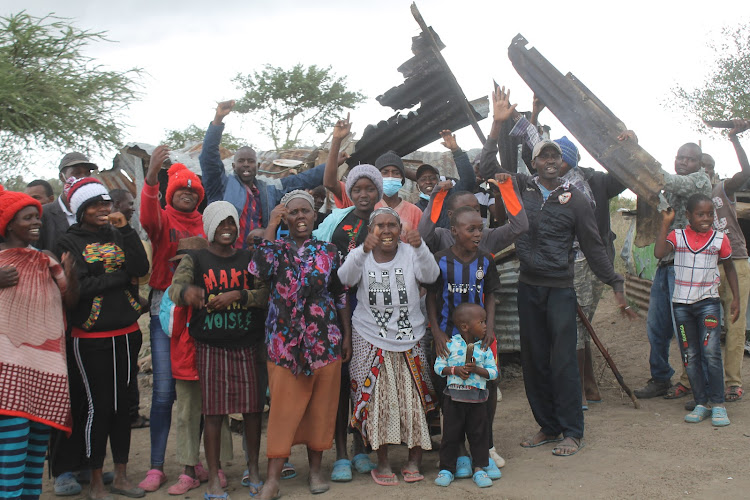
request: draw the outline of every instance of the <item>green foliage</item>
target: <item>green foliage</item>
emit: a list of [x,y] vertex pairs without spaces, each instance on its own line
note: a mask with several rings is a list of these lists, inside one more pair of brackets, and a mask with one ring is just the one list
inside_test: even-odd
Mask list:
[[[166,138],[160,143],[169,145],[173,149],[180,149],[198,143],[202,143],[207,130],[201,128],[194,124],[192,124],[183,130],[165,130]],[[245,141],[225,132],[222,134],[221,145],[234,153],[242,146],[252,146]]]
[[610,214],[616,214],[620,208],[624,208],[628,210],[636,210],[636,198],[630,198],[619,195],[613,198],[610,198],[609,203],[609,210]]
[[[7,177],[0,177],[0,184],[2,184],[6,190],[11,191],[23,192],[30,181],[21,175],[12,175]],[[54,195],[58,196],[62,193],[63,183],[58,179],[51,179],[45,179],[52,187]]]
[[321,134],[335,123],[345,109],[350,109],[364,101],[365,96],[359,92],[346,90],[346,77],[336,77],[330,66],[326,68],[320,68],[315,65],[307,67],[298,64],[289,70],[267,64],[261,72],[254,71],[252,75],[238,74],[233,80],[239,89],[246,93],[236,103],[234,110],[240,113],[253,113],[263,133],[272,139],[275,149],[289,149],[300,145],[303,132],[309,129]]
[[[670,105],[681,108],[701,132],[706,132],[706,127],[701,123],[700,119],[717,120],[728,120],[732,118],[750,118],[750,23],[745,23],[734,27],[724,27],[716,42],[711,42],[707,45],[716,53],[716,59],[707,75],[705,82],[698,88],[688,89],[678,86],[672,89],[673,96]],[[720,133],[719,129],[710,129],[715,133]]]
[[0,161],[7,168],[9,162],[24,162],[21,153],[34,146],[39,148],[77,150],[88,153],[120,146],[122,126],[118,115],[139,97],[134,79],[140,74],[139,68],[120,72],[107,70],[83,53],[88,44],[107,40],[104,33],[79,29],[67,19],[53,16],[35,17],[23,12],[0,18]]

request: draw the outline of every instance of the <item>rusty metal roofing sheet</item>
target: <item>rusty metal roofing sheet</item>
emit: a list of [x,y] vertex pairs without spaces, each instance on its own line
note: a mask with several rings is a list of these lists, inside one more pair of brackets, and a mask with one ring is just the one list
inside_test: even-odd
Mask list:
[[517,295],[520,264],[518,258],[514,257],[497,265],[497,269],[500,279],[500,290],[495,293],[496,300],[495,321],[495,331],[498,344],[497,345],[498,352],[520,352],[520,338],[519,319],[517,307]]

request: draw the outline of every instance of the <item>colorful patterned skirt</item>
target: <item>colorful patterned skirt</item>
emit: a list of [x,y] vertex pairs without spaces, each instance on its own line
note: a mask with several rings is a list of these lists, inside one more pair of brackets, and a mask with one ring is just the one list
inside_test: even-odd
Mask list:
[[255,413],[262,412],[264,407],[267,379],[264,360],[260,351],[264,346],[252,346],[231,349],[211,346],[197,341],[197,365],[202,397],[202,414],[207,415],[225,415],[235,413]]
[[431,447],[428,417],[437,411],[437,399],[429,376],[425,345],[421,341],[407,352],[396,352],[386,351],[373,345],[353,330],[353,356],[350,363],[351,395],[355,407],[350,424],[360,432],[365,443],[376,449],[385,444],[406,444],[408,448],[419,447],[429,451]]

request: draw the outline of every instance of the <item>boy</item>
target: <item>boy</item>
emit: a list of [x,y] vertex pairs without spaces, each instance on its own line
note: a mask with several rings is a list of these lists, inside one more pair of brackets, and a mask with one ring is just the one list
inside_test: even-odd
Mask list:
[[675,211],[669,208],[664,214],[661,229],[654,246],[654,256],[660,259],[674,251],[675,286],[672,301],[678,340],[683,360],[697,405],[684,419],[689,423],[698,423],[710,415],[713,426],[725,426],[730,424],[724,405],[724,386],[720,339],[721,328],[720,321],[721,313],[719,293],[720,276],[717,263],[721,260],[733,295],[730,310],[731,321],[735,322],[739,315],[739,289],[737,275],[732,259],[731,245],[726,235],[713,229],[714,207],[712,200],[704,194],[696,193],[689,197],[686,208],[686,215],[689,225],[684,229],[675,229],[667,233],[675,218]]
[[[461,206],[451,212],[451,234],[455,241],[452,246],[436,253],[435,258],[441,270],[441,274],[437,281],[429,287],[426,303],[428,316],[438,355],[446,356],[445,348],[438,348],[438,339],[449,339],[460,332],[452,320],[456,307],[463,303],[474,303],[485,309],[489,334],[483,340],[484,349],[490,349],[494,344],[495,293],[500,287],[499,277],[492,255],[479,247],[483,231],[483,223],[480,213],[472,206]],[[457,478],[468,477],[472,474],[468,457],[460,456]],[[493,421],[496,397],[492,397],[487,407],[489,422]],[[496,395],[496,386],[491,383],[489,389],[492,396]],[[492,447],[491,441],[492,433],[488,428],[488,448]]]
[[440,450],[440,471],[434,484],[441,486],[449,486],[455,475],[460,444],[467,435],[473,459],[473,481],[481,488],[492,486],[492,481],[488,475],[490,467],[489,452],[487,445],[489,428],[487,419],[486,402],[488,398],[487,380],[497,379],[498,372],[493,353],[489,350],[482,348],[482,343],[487,331],[487,314],[484,308],[477,304],[465,302],[456,307],[451,319],[457,331],[448,344],[449,356],[437,358],[434,368],[435,372],[442,377],[447,377],[447,386],[444,392],[443,405],[443,432]]

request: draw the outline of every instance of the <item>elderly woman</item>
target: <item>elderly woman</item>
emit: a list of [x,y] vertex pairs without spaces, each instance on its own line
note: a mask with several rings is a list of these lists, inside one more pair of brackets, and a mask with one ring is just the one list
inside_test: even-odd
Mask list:
[[[351,315],[346,300],[346,291],[338,279],[339,255],[335,245],[312,238],[315,217],[313,197],[304,191],[296,190],[285,195],[272,213],[264,235],[265,240],[257,249],[248,271],[271,284],[269,308],[266,324],[269,384],[272,403],[267,432],[268,469],[266,482],[261,492],[261,498],[275,498],[278,494],[282,467],[294,444],[307,444],[310,470],[309,487],[312,494],[326,492],[329,487],[321,473],[322,452],[332,447],[338,401],[342,361],[348,361],[351,355]],[[277,228],[283,219],[290,230],[288,237],[273,241]]]
[[425,479],[420,472],[422,449],[432,449],[426,413],[436,410],[436,400],[431,384],[422,340],[426,329],[426,321],[420,306],[419,283],[433,283],[439,275],[439,267],[417,231],[408,232],[406,243],[400,241],[401,223],[398,215],[392,208],[379,208],[371,213],[367,236],[363,245],[352,250],[339,272],[340,281],[347,286],[358,286],[357,305],[352,319],[353,355],[350,372],[354,412],[351,423],[378,454],[378,465],[370,474],[378,485],[393,485],[399,483],[388,462],[388,445],[406,443],[409,449],[408,463],[401,470],[406,483]]

